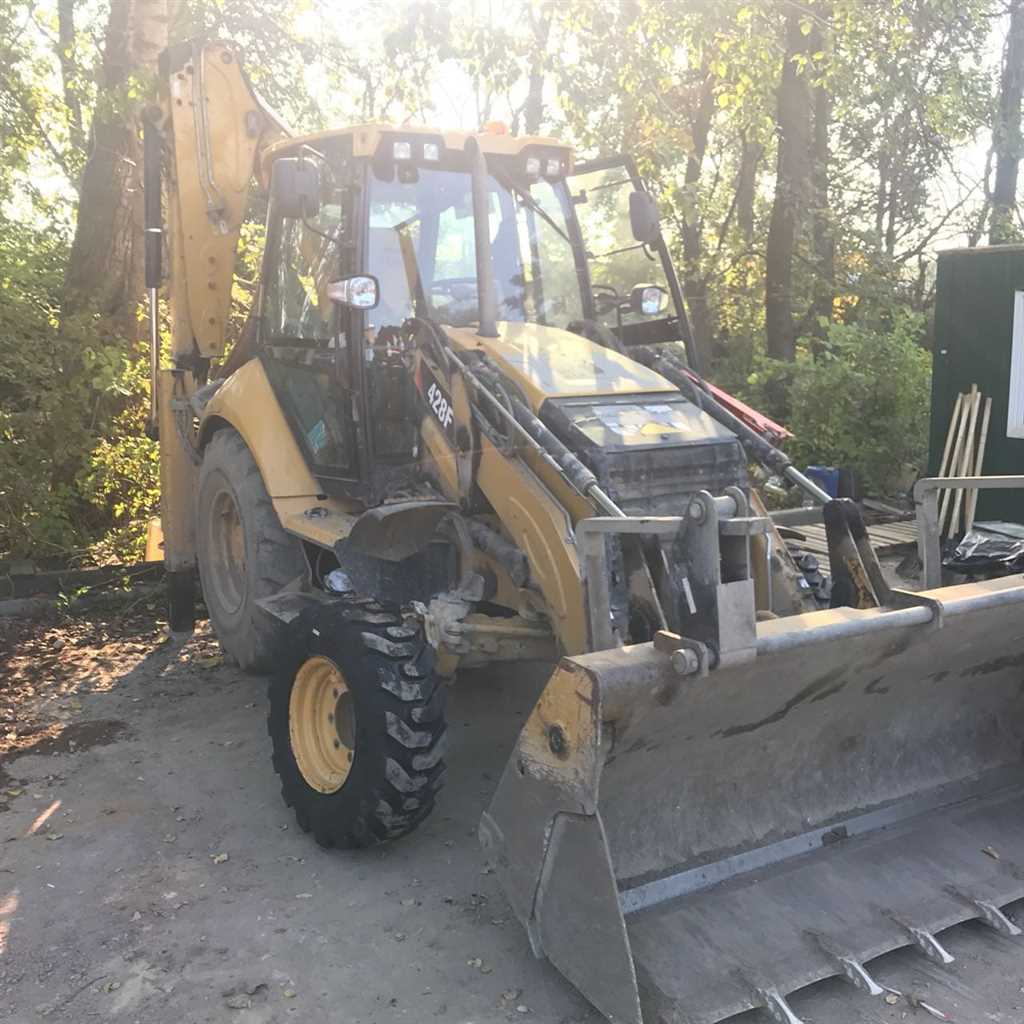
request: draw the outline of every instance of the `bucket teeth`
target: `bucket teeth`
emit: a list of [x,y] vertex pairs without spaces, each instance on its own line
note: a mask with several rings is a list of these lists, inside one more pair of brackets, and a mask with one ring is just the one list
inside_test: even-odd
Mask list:
[[758,995],[762,1001],[764,1007],[773,1019],[781,1024],[805,1024],[793,1011],[784,997],[776,989],[758,989]]
[[956,960],[939,942],[935,935],[923,928],[908,925],[904,925],[913,942],[928,958],[941,965],[950,965]]
[[1008,937],[1016,937],[1022,935],[1022,929],[1012,922],[996,904],[983,900],[971,900],[980,913],[982,921],[996,931]]
[[873,996],[878,996],[884,994],[884,989],[874,980],[861,963],[852,957],[830,954],[836,966],[841,973],[842,977],[856,987]]

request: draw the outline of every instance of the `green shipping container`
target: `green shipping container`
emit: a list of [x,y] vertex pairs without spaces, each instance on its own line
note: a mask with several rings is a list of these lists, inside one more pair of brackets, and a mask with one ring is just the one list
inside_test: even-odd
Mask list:
[[[967,393],[975,383],[985,397],[993,400],[982,475],[1024,474],[1024,245],[949,250],[938,254],[930,436],[929,475],[938,475],[952,411],[958,393]],[[976,520],[1002,520],[1024,523],[1024,491],[982,491],[979,496]],[[979,407],[978,435],[982,411]]]

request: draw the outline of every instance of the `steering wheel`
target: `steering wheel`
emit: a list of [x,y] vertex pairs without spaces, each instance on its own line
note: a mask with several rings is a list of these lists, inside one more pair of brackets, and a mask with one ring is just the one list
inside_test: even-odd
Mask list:
[[[437,279],[430,284],[429,291],[431,295],[436,294],[446,296],[457,301],[467,301],[470,297],[475,297],[477,290],[477,277],[454,277],[450,278]],[[458,286],[472,286],[473,296],[465,294],[461,295],[457,294]]]
[[622,298],[614,286],[602,284],[592,284],[592,293],[594,301],[595,310],[600,317],[618,310],[622,303]]

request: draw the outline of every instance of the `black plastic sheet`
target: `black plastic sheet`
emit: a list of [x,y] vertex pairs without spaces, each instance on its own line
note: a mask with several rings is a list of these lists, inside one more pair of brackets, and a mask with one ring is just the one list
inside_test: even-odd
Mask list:
[[1006,573],[1024,570],[1024,525],[1010,522],[994,521],[975,523],[954,548],[944,556],[943,567],[951,571],[962,574]]

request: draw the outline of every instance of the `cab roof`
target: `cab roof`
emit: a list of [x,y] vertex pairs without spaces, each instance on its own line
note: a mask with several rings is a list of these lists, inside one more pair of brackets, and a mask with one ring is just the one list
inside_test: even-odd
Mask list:
[[261,159],[261,173],[268,180],[270,166],[275,159],[307,146],[314,146],[328,139],[351,136],[354,156],[359,157],[373,156],[384,139],[420,138],[427,137],[443,140],[445,149],[461,151],[470,137],[475,137],[485,155],[515,156],[530,148],[561,151],[571,169],[573,151],[571,145],[551,137],[539,136],[514,136],[505,131],[486,128],[478,132],[451,131],[427,126],[402,126],[386,123],[375,122],[318,131],[307,135],[282,138],[267,148]]

